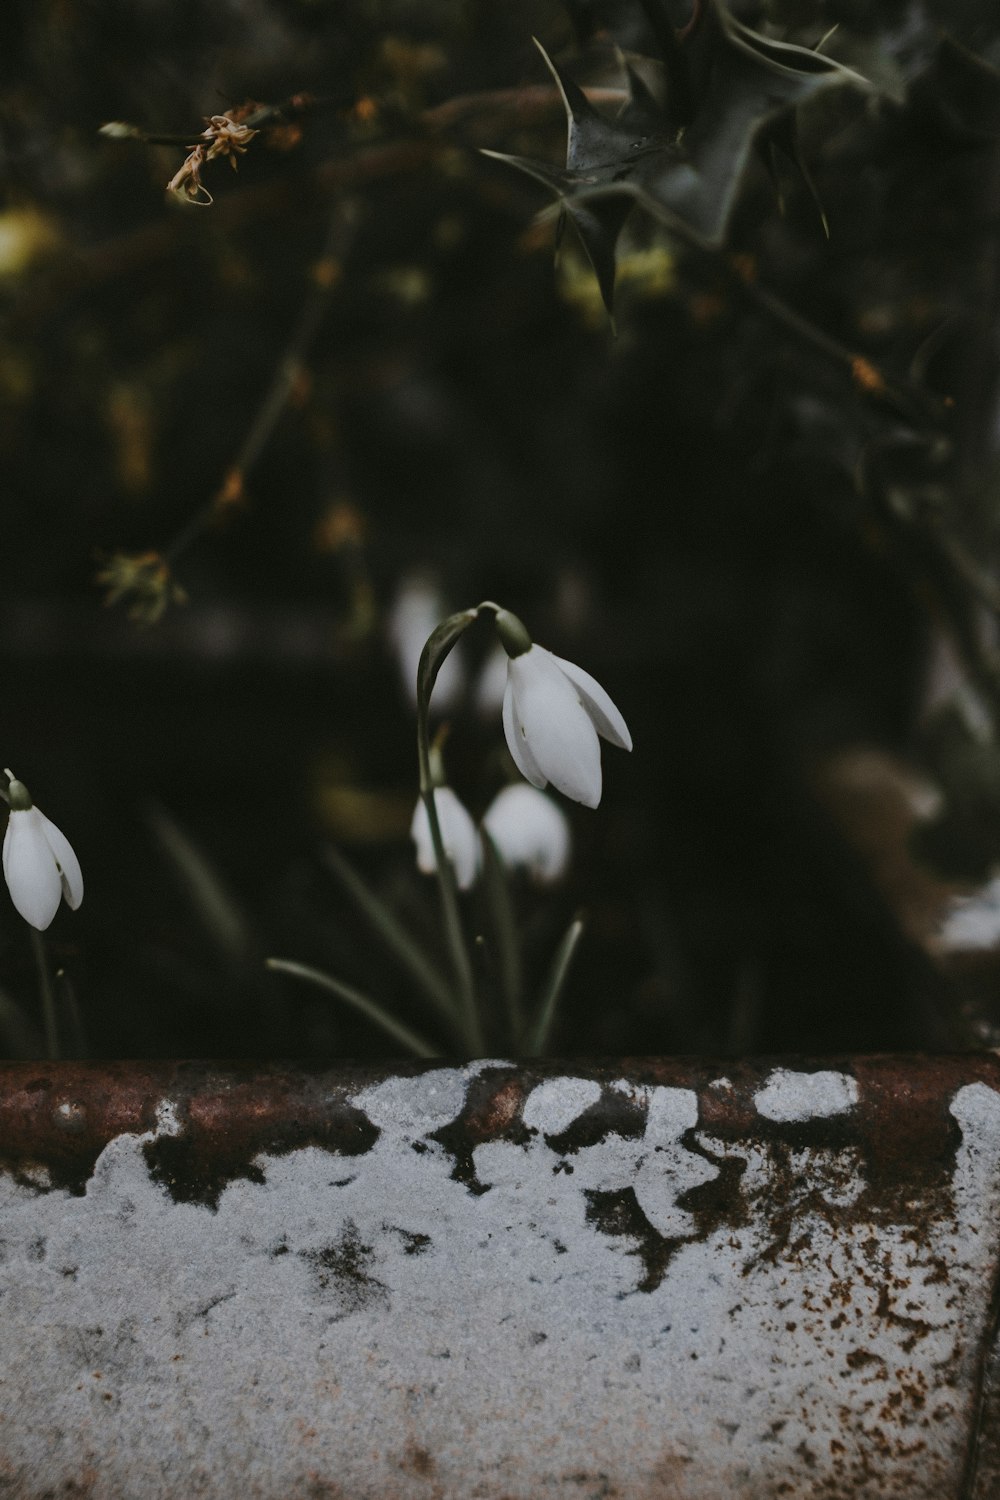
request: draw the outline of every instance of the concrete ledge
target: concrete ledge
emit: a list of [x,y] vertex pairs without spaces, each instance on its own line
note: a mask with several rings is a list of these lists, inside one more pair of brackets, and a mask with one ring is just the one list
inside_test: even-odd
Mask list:
[[678,1060],[335,1069],[194,1064],[3,1065],[0,1076],[0,1497],[77,1496],[98,1500],[414,1500],[780,1497],[986,1500],[1000,1493],[1000,1277],[1000,1064],[991,1056],[725,1063]]

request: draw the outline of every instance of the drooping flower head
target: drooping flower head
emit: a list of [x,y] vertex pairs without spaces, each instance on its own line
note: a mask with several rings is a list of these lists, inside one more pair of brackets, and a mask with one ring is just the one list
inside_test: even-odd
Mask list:
[[594,809],[598,806],[603,788],[599,736],[628,751],[633,745],[625,720],[605,690],[586,671],[533,643],[520,620],[503,609],[496,616],[498,632],[508,656],[508,674],[503,706],[503,725],[508,746],[519,771],[539,790],[550,784],[570,798]]
[[529,785],[520,782],[503,788],[496,796],[483,817],[482,826],[492,841],[503,863],[510,869],[523,868],[536,880],[544,884],[555,882],[564,874],[569,863],[571,840],[568,818],[551,797]]
[[77,909],[83,900],[83,879],[78,859],[65,835],[33,804],[27,788],[8,771],[10,812],[2,850],[3,872],[14,906],[25,921],[38,930],[44,930],[50,925],[63,897],[71,909]]

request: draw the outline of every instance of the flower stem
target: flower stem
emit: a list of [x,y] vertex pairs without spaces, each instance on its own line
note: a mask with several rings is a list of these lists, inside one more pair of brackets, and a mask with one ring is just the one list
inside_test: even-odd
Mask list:
[[429,722],[430,699],[440,667],[460,636],[477,617],[478,610],[467,610],[448,618],[432,632],[422,651],[417,674],[417,745],[420,792],[427,814],[432,841],[446,937],[455,974],[464,1043],[474,1055],[482,1053],[484,1042],[481,1020],[478,1010],[472,966],[462,926],[457,883],[453,866],[445,850],[435,800]]
[[59,1048],[55,998],[49,966],[44,937],[36,928],[31,927],[30,931],[33,950],[38,977],[45,1035],[46,1055],[49,1060],[59,1060]]
[[440,1049],[436,1048],[422,1036],[400,1022],[368,996],[319,970],[291,960],[269,958],[265,960],[268,970],[290,974],[328,992],[359,1012],[417,1057],[430,1058],[440,1056]]
[[473,972],[462,927],[457,885],[453,864],[445,851],[432,786],[420,791],[427,812],[435,855],[436,872],[440,891],[445,931],[454,969],[462,1012],[462,1028],[466,1044],[475,1055],[483,1051],[483,1035],[476,999]]
[[483,883],[496,945],[500,983],[507,1011],[511,1045],[515,1046],[523,1031],[524,1023],[521,1005],[522,975],[520,950],[514,909],[506,871],[491,836],[483,828],[482,839],[484,853],[483,872]]
[[68,1019],[71,1038],[72,1056],[76,1059],[86,1059],[88,1054],[86,1032],[75,987],[65,969],[56,970],[55,980],[60,992],[63,1014]]

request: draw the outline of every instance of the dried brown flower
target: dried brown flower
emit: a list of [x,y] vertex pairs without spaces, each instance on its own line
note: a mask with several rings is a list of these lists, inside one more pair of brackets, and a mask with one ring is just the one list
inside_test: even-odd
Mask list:
[[158,622],[169,604],[184,604],[188,597],[173,578],[169,565],[160,552],[149,551],[141,554],[116,553],[106,560],[95,581],[107,589],[104,602],[106,606],[111,606],[124,599],[128,601],[127,617],[140,625],[152,625]]
[[213,198],[201,181],[201,171],[205,162],[228,156],[234,171],[237,167],[237,157],[245,152],[249,143],[259,132],[242,123],[240,116],[248,113],[252,106],[245,106],[236,110],[206,118],[206,128],[201,134],[201,139],[192,145],[188,157],[168,183],[166,191],[188,202],[206,206],[212,204]]

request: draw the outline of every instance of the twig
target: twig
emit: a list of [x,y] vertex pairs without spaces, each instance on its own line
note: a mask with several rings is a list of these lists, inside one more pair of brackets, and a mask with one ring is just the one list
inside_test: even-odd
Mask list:
[[[312,208],[318,197],[350,192],[385,179],[418,171],[430,164],[441,151],[466,142],[449,138],[462,127],[482,122],[482,136],[488,141],[497,127],[519,129],[564,118],[559,92],[551,85],[534,85],[523,88],[492,90],[457,96],[413,117],[414,137],[363,145],[307,171],[284,172],[263,183],[244,184],[215,203],[212,209],[213,227],[233,233],[252,223]],[[132,275],[154,260],[174,257],[179,244],[203,233],[192,214],[174,213],[56,262],[51,271],[31,278],[10,314],[9,328],[15,333],[34,327],[38,320],[57,315],[60,302],[91,287]],[[587,96],[597,105],[620,106],[626,96],[622,89],[590,89]]]
[[[326,109],[343,109],[353,103],[354,95],[346,93],[339,96],[316,96],[303,92],[278,103],[261,105],[239,120],[247,129],[259,131],[300,118],[307,114]],[[143,134],[142,139],[150,144],[188,144],[192,139],[177,134],[156,136]]]
[[794,337],[845,368],[857,388],[893,406],[906,419],[919,425],[941,425],[946,421],[948,408],[925,390],[909,382],[893,379],[866,356],[835,339],[792,308],[774,293],[742,276],[727,262],[727,269],[743,296]]
[[304,358],[325,317],[338,281],[337,269],[345,254],[357,221],[354,205],[340,203],[334,211],[320,263],[321,273],[314,280],[270,384],[220,489],[190,520],[163,551],[163,559],[171,569],[180,556],[231,506],[239,504],[243,500],[245,480],[272,434],[302,373]]

